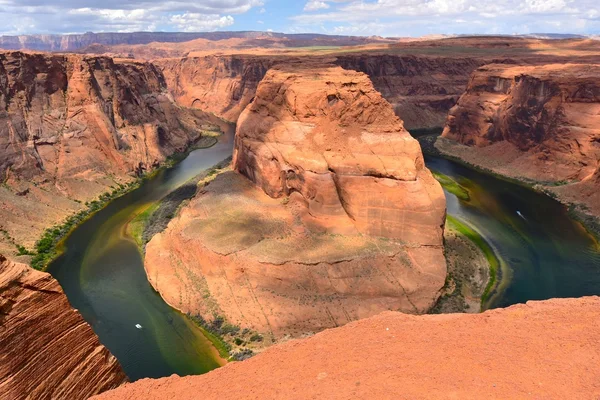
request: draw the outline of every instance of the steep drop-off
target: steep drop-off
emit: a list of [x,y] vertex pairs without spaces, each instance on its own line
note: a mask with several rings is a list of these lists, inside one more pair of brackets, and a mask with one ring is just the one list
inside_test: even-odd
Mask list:
[[572,64],[551,64],[540,66],[518,66],[490,65],[480,68],[473,74],[466,92],[451,111],[442,138],[438,143],[438,147],[448,153],[507,176],[559,187],[549,189],[576,201],[584,203],[600,216],[600,200],[592,193],[588,193],[597,181],[594,176],[600,166],[600,68],[596,65]]
[[159,67],[164,75],[169,89],[178,103],[186,107],[191,107],[215,114],[227,120],[235,122],[241,113],[252,100],[256,92],[257,87],[269,68],[282,58],[274,56],[267,57],[259,56],[225,56],[212,55],[204,57],[193,57],[189,58],[157,60],[152,62]]
[[180,59],[166,59],[153,61],[162,71],[166,77],[169,89],[180,104],[214,113],[230,121],[235,121],[254,96],[259,83],[270,67],[283,63],[292,63],[296,61],[311,62],[319,60],[332,61],[345,69],[366,73],[371,78],[373,85],[394,107],[395,112],[405,123],[408,129],[419,129],[443,126],[448,110],[455,105],[459,97],[464,91],[471,72],[483,64],[483,60],[470,57],[459,58],[416,56],[405,56],[386,54],[366,54],[358,52],[345,55],[321,57],[314,56],[240,55],[211,55],[203,57],[188,57]]
[[0,217],[3,229],[8,235],[5,246],[15,248],[11,242],[31,247],[43,230],[82,207],[82,203],[131,179],[134,174],[151,168],[176,151],[182,151],[201,136],[207,119],[201,112],[188,110],[176,105],[167,91],[163,76],[157,68],[147,63],[119,63],[109,58],[71,55],[48,55],[14,52],[0,54],[0,177],[5,183],[0,190]]
[[99,341],[93,331],[76,310],[72,309],[58,282],[48,274],[33,270],[26,266],[8,261],[4,256],[0,256],[0,398],[7,400],[22,399],[85,399],[92,395],[117,387],[127,380],[118,362]]
[[382,54],[348,54],[336,57],[336,64],[348,69],[366,73],[372,81],[374,86],[388,102],[392,104],[396,113],[404,122],[407,129],[418,129],[443,127],[448,112],[455,104],[467,85],[470,73],[486,62],[482,58],[466,57],[459,58]]
[[157,380],[148,379],[125,385],[95,398],[99,400],[125,400],[143,398],[150,400],[207,398],[232,399],[284,398],[289,399],[321,398],[332,399],[397,399],[592,399],[600,396],[600,371],[595,367],[600,360],[600,300],[597,296],[579,299],[560,299],[524,304],[474,315],[459,314],[430,316],[413,316],[390,312],[323,332],[307,339],[297,340],[273,347],[251,359],[240,363],[234,363],[200,377],[173,377]]
[[203,189],[169,225],[166,231],[155,236],[146,247],[145,266],[150,282],[170,304],[186,312],[200,315],[209,320],[220,314],[232,323],[264,333],[267,338],[278,339],[288,334],[295,336],[336,326],[390,309],[416,313],[426,312],[434,303],[445,281],[446,271],[442,240],[445,211],[444,192],[424,165],[419,145],[406,131],[388,103],[374,89],[366,75],[329,65],[292,65],[272,68],[259,86],[254,100],[241,115],[236,134],[234,165],[239,172],[225,173]]

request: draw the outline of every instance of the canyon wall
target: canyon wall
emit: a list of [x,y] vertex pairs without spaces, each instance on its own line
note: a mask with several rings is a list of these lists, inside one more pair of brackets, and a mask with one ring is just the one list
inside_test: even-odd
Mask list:
[[458,99],[465,89],[471,72],[486,62],[482,58],[468,57],[435,57],[407,55],[379,54],[349,54],[336,56],[336,64],[348,69],[366,73],[372,81],[375,88],[381,93],[383,97],[393,105],[396,113],[404,122],[407,129],[414,129],[435,128],[443,126],[448,112],[456,103]]
[[66,216],[82,208],[82,203],[131,179],[137,173],[151,168],[175,152],[183,150],[200,137],[208,119],[201,112],[188,110],[177,105],[167,91],[164,77],[156,67],[147,63],[119,63],[109,58],[72,55],[50,55],[10,52],[0,54],[0,178],[6,183],[0,190],[0,216],[3,230],[9,237],[6,246],[14,248],[13,242],[30,247],[45,228],[59,222]]
[[7,400],[24,399],[85,399],[92,395],[114,388],[124,383],[127,379],[118,362],[100,342],[90,327],[76,310],[72,309],[58,282],[48,274],[33,270],[25,265],[8,261],[4,256],[0,256],[0,398]]
[[[444,151],[460,157],[469,162],[486,167],[504,175],[557,187],[548,189],[568,195],[570,191],[593,186],[596,181],[594,176],[600,165],[600,67],[596,65],[580,64],[549,64],[536,66],[487,65],[477,70],[471,78],[467,90],[449,114],[442,140],[438,141],[438,147]],[[594,196],[581,194],[577,200],[586,204],[600,216],[600,204]]]
[[597,296],[579,299],[558,299],[524,304],[473,315],[463,314],[415,316],[389,312],[320,333],[312,337],[275,346],[247,361],[231,364],[203,376],[189,377],[171,377],[157,380],[147,379],[128,384],[94,398],[100,400],[124,400],[142,398],[150,400],[208,398],[231,399],[250,398],[316,398],[337,399],[360,398],[451,399],[591,399],[600,397],[600,371],[594,367],[600,359],[600,300]]
[[261,56],[211,55],[204,57],[156,60],[152,62],[159,67],[164,75],[170,92],[179,104],[185,107],[191,107],[215,114],[234,123],[248,104],[252,101],[259,83],[272,65],[285,59],[274,56],[267,57]]
[[269,68],[277,64],[298,62],[331,61],[345,69],[366,73],[371,79],[375,88],[393,105],[396,113],[405,123],[408,129],[418,129],[439,127],[443,126],[448,110],[453,107],[465,88],[471,72],[483,64],[483,60],[470,57],[457,58],[376,54],[350,53],[346,55],[322,57],[313,56],[235,55],[215,55],[177,59],[166,59],[153,61],[162,71],[166,78],[170,91],[180,104],[214,113],[230,121],[235,121],[254,96],[259,83]]
[[391,107],[374,88],[366,75],[331,65],[292,64],[272,68],[259,85],[254,100],[242,114],[238,122],[234,154],[235,171],[222,174],[201,190],[171,222],[166,230],[152,238],[146,249],[145,266],[150,282],[168,303],[184,312],[199,315],[209,320],[218,314],[231,323],[260,332],[269,340],[277,340],[287,335],[296,336],[340,325],[390,309],[414,313],[424,313],[435,303],[446,277],[442,238],[445,215],[445,201],[442,189],[425,167],[419,145],[407,132]]

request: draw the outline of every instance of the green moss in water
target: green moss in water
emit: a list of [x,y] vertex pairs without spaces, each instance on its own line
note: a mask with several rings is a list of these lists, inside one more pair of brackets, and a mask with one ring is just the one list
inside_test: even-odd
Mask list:
[[438,172],[432,172],[434,176],[447,191],[455,195],[461,200],[465,201],[469,201],[470,199],[469,191],[453,179],[446,175],[442,174]]
[[478,247],[479,247],[484,254],[490,266],[489,280],[487,285],[481,298],[481,304],[484,305],[489,298],[491,293],[495,286],[500,265],[498,258],[489,244],[481,235],[469,226],[451,215],[447,215],[447,223],[453,228],[468,238]]

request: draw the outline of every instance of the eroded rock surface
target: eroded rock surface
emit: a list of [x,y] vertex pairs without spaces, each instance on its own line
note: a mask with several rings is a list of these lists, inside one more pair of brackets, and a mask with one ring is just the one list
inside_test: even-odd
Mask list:
[[594,367],[600,360],[600,300],[597,296],[579,299],[558,299],[524,304],[473,315],[464,314],[415,316],[389,312],[320,333],[308,339],[297,340],[273,347],[249,360],[231,364],[205,375],[196,377],[173,377],[156,380],[147,379],[126,385],[96,398],[104,400],[124,400],[142,398],[151,400],[208,398],[235,399],[283,398],[370,399],[377,398],[434,399],[592,399],[600,396],[600,370]]
[[72,55],[51,55],[12,52],[0,54],[0,177],[6,184],[0,190],[0,216],[3,228],[15,242],[30,248],[46,227],[54,225],[67,215],[81,209],[83,203],[114,187],[131,179],[134,173],[149,169],[176,151],[182,151],[201,135],[206,119],[201,112],[187,110],[176,105],[167,91],[164,77],[156,67],[147,63],[119,63],[109,58]]
[[0,256],[0,398],[8,400],[19,399],[85,399],[92,395],[114,388],[124,383],[127,379],[118,362],[100,342],[90,327],[76,310],[72,309],[58,282],[48,274],[33,270],[25,265],[8,261],[4,256]]
[[224,173],[201,191],[169,225],[165,232],[155,236],[147,246],[145,266],[150,282],[170,304],[181,310],[210,319],[219,314],[235,324],[265,333],[267,338],[278,339],[287,334],[295,336],[336,326],[389,309],[418,313],[427,311],[434,303],[445,280],[446,268],[443,253],[442,234],[445,216],[445,201],[442,189],[424,165],[419,145],[405,130],[389,104],[375,91],[366,75],[329,65],[290,66],[271,69],[259,86],[254,100],[239,118],[233,165],[239,172]]
[[[464,145],[478,148],[474,151],[442,140],[438,146],[443,150],[475,164],[484,166],[504,175],[552,185],[576,184],[574,190],[584,192],[594,185],[594,176],[600,164],[600,67],[596,65],[574,64],[550,64],[542,66],[520,66],[490,65],[480,68],[473,74],[467,90],[449,116],[443,137]],[[600,201],[590,201],[591,196],[580,195],[578,201],[586,203],[600,215]],[[556,190],[569,192],[568,186]]]

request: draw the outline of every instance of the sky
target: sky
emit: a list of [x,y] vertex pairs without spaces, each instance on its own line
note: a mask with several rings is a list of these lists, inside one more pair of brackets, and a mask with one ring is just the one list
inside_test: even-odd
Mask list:
[[402,37],[438,34],[512,34],[547,33],[600,34],[600,0],[197,0],[193,1],[179,0],[0,0],[0,34],[8,35],[62,33],[154,31],[175,31],[184,32],[248,30],[293,33],[311,32],[315,33],[368,36],[373,35]]

